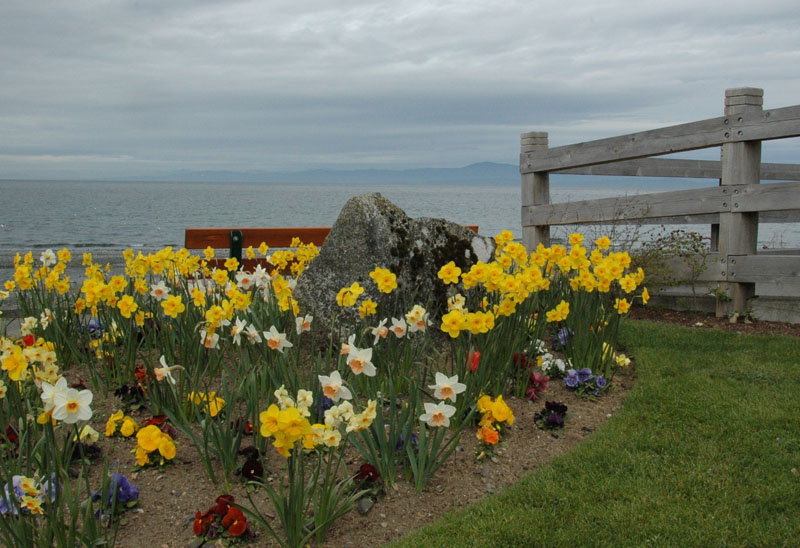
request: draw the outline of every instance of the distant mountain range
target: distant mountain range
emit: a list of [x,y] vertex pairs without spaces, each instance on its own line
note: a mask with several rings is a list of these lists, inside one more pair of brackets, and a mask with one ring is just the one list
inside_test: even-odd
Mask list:
[[276,182],[289,183],[293,182],[316,183],[519,183],[519,165],[503,164],[488,162],[481,162],[458,168],[421,168],[400,170],[380,169],[353,169],[349,170],[317,169],[287,172],[247,171],[198,171],[186,170],[150,177],[153,180],[211,182]]
[[[162,181],[213,182],[332,183],[351,184],[359,183],[412,184],[520,185],[519,165],[485,162],[480,162],[457,168],[420,168],[399,170],[383,169],[353,169],[349,170],[317,169],[289,172],[247,171],[201,171],[185,170],[147,177],[146,180]],[[626,188],[675,189],[709,185],[708,181],[694,183],[686,180],[663,178],[649,178],[643,183],[642,178],[590,175],[551,175],[551,179],[557,179],[559,187],[586,188]]]

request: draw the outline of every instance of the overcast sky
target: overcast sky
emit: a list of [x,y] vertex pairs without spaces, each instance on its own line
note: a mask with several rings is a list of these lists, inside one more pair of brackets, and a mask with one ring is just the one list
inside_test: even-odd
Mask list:
[[[479,161],[518,163],[520,132],[549,130],[551,147],[722,115],[725,88],[749,86],[765,88],[765,109],[800,104],[800,10],[796,0],[544,1],[379,1],[3,0],[0,4],[0,178],[127,178],[186,170],[297,170],[321,167],[456,167]],[[800,147],[796,138],[765,149],[765,160],[800,161]]]

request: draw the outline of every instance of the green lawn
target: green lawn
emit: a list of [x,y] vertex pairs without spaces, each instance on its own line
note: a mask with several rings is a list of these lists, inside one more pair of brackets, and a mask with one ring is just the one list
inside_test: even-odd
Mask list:
[[625,402],[623,410],[589,440],[506,491],[445,518],[391,546],[562,547],[800,547],[800,395],[800,339],[775,336],[746,335],[629,320],[625,324],[620,341],[636,362],[637,384]]

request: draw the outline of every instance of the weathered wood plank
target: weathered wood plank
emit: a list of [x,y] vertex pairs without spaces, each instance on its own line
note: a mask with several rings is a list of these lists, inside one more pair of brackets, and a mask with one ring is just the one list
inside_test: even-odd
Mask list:
[[728,262],[728,281],[751,283],[761,283],[780,284],[789,286],[800,286],[800,255],[791,256],[787,255],[759,255],[730,256]]
[[[710,160],[691,160],[664,158],[644,158],[570,169],[553,171],[552,173],[565,174],[577,174],[623,176],[639,176],[687,178],[700,178],[719,179],[722,173],[721,162]],[[800,164],[761,163],[761,180],[800,180]]]
[[762,111],[755,108],[753,112],[744,113],[728,116],[731,128],[730,135],[725,136],[732,141],[743,141],[766,140],[795,137],[800,136],[800,105],[792,106]]
[[[727,274],[727,269],[719,254],[713,253],[709,253],[702,262],[693,263],[685,258],[677,257],[672,257],[667,261],[666,266],[669,270],[670,275],[676,280],[690,282],[693,274],[692,271],[694,267],[700,272],[696,276],[695,283],[703,283],[725,281]],[[645,283],[647,282],[647,278],[645,278]],[[706,292],[700,291],[701,294]]]
[[[711,253],[706,256],[704,263],[705,268],[697,275],[696,282],[701,283],[730,281],[767,284],[772,288],[770,293],[775,294],[775,287],[794,288],[793,295],[800,287],[800,255],[778,255],[762,254],[746,256],[732,256],[727,258],[727,265],[719,254]],[[687,282],[691,280],[693,265],[685,259],[678,257],[673,257],[667,261],[666,265],[671,275],[674,279]]]
[[520,157],[520,168],[522,173],[559,170],[644,157],[698,149],[719,145],[730,140],[724,134],[726,117],[718,117],[705,120],[625,135],[530,152],[522,153]]
[[[730,212],[722,212],[720,216],[718,250],[720,254],[729,258],[727,283],[720,284],[720,290],[726,291],[731,298],[730,303],[718,299],[716,314],[720,317],[732,311],[737,313],[744,312],[747,306],[747,301],[755,295],[755,284],[742,279],[736,279],[732,269],[730,256],[754,255],[757,250],[758,218],[757,212],[744,212],[731,206]],[[721,148],[722,176],[719,183],[723,187],[729,187],[733,194],[730,205],[739,204],[738,195],[746,188],[760,187],[760,167],[762,144],[761,140],[752,140],[726,143]],[[743,137],[743,124],[753,119],[758,120],[764,113],[762,109],[763,99],[763,90],[752,88],[740,88],[735,90],[726,90],[725,109],[726,123],[732,126],[730,132],[726,131],[725,136]]]
[[705,225],[718,223],[719,214],[683,215],[653,218],[637,219],[633,218],[619,219],[608,221],[602,221],[582,223],[574,223],[578,224],[615,225],[674,225],[697,224]]
[[[708,224],[713,225],[719,223],[719,214],[705,214],[701,215],[683,215],[667,217],[662,217],[650,219],[637,219],[629,218],[587,223],[584,224],[592,224],[605,225],[609,224],[630,225],[640,224],[643,225],[670,225],[693,224]],[[759,223],[800,223],[800,211],[765,211],[759,213]]]
[[[550,203],[550,195],[549,174],[545,172],[541,173],[527,173],[521,175],[522,190],[521,195],[521,206],[535,206]],[[533,250],[540,243],[550,246],[550,227],[546,225],[536,226],[524,226],[523,222],[522,233],[523,243],[528,250]],[[521,134],[521,153],[533,152],[537,150],[546,150],[549,146],[548,134],[544,132]]]
[[800,210],[796,211],[767,211],[759,213],[759,223],[800,223]]
[[780,183],[745,185],[739,186],[733,189],[732,211],[739,212],[773,211],[800,210],[800,183],[792,182],[788,183]]
[[792,256],[796,255],[800,256],[800,248],[771,248],[769,249],[759,249],[757,252],[758,255],[788,255]]
[[714,213],[729,210],[730,190],[721,186],[707,188],[610,198],[536,206],[522,206],[522,226],[541,225],[558,225],[645,218],[645,219]]
[[800,136],[800,105],[770,110],[741,113],[620,136],[541,150],[522,153],[520,157],[520,173],[539,171],[553,171],[692,150],[736,142],[775,139]]

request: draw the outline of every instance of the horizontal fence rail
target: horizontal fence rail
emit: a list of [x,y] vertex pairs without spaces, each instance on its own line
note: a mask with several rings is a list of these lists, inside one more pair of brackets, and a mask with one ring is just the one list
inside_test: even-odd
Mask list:
[[[643,159],[621,161],[610,164],[603,164],[560,170],[554,170],[553,173],[564,174],[604,175],[621,176],[644,176],[687,178],[701,178],[720,179],[722,174],[722,165],[720,161],[706,160],[692,160],[661,158],[647,158]],[[760,180],[800,180],[800,164],[761,163]]]
[[521,153],[521,173],[561,170],[598,164],[701,149],[731,143],[758,140],[768,140],[800,136],[800,105],[760,112],[756,114],[744,113],[738,116],[727,116],[626,135],[531,152]]
[[[580,201],[551,204],[522,206],[522,225],[564,225],[622,221],[635,222],[647,220],[656,221],[660,224],[683,224],[681,223],[665,223],[664,218],[676,219],[685,218],[683,222],[697,224],[700,215],[734,211],[745,212],[774,212],[790,210],[800,213],[800,182],[751,185],[723,186]],[[776,215],[766,222],[800,222],[800,216],[793,217]]]
[[[717,313],[743,312],[758,283],[789,297],[800,297],[800,250],[756,250],[758,223],[800,223],[800,164],[761,163],[761,141],[800,136],[800,106],[763,110],[763,90],[756,88],[726,89],[724,116],[598,140],[550,148],[548,134],[544,132],[524,133],[521,138],[520,170],[522,178],[522,199],[521,216],[524,244],[531,250],[540,242],[549,243],[550,226],[585,224],[711,224],[711,251],[688,261],[672,261],[675,274],[692,277],[692,282],[717,282]],[[719,186],[550,204],[549,173],[624,176],[718,179]],[[711,147],[721,147],[721,161],[652,158],[656,156]],[[764,184],[760,181],[784,181]]]

